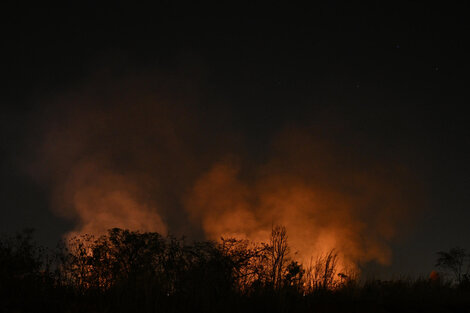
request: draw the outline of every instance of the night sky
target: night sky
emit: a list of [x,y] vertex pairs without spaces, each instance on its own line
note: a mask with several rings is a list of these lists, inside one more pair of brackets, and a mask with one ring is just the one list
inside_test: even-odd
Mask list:
[[[353,191],[357,175],[366,177],[367,194],[375,192],[373,207],[361,211],[366,221],[385,204],[379,201],[382,190],[374,179],[389,187],[383,201],[394,204],[386,216],[394,216],[393,234],[384,239],[391,250],[391,263],[387,266],[369,262],[366,271],[379,275],[428,274],[433,268],[436,252],[458,246],[470,249],[469,164],[468,115],[465,110],[468,103],[468,25],[461,7],[425,7],[411,1],[405,6],[342,6],[338,4],[319,5],[312,9],[278,7],[276,16],[256,7],[216,7],[218,14],[207,18],[209,8],[176,6],[166,3],[155,9],[116,7],[102,9],[87,5],[51,9],[17,8],[5,13],[2,23],[2,82],[0,125],[0,195],[2,202],[0,213],[0,230],[7,233],[33,226],[40,242],[51,245],[77,226],[77,215],[57,212],[68,203],[56,199],[58,191],[81,161],[92,155],[93,168],[99,168],[101,178],[110,176],[112,172],[130,178],[132,195],[156,204],[169,231],[198,238],[204,236],[203,226],[187,226],[196,210],[181,209],[200,200],[187,195],[214,171],[212,166],[230,158],[240,169],[240,178],[250,190],[274,177],[302,177],[302,181],[340,194],[361,195],[361,186]],[[361,235],[380,233],[366,223]],[[318,167],[308,165],[309,156]],[[166,103],[155,108],[153,102]],[[389,200],[397,194],[403,198]]]

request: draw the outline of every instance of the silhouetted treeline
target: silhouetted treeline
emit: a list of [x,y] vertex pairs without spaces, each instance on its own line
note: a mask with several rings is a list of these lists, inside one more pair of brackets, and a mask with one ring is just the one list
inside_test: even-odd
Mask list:
[[192,242],[156,233],[143,233],[113,228],[105,235],[97,238],[87,235],[71,239],[53,251],[48,251],[34,243],[31,231],[0,238],[0,311],[5,312],[470,312],[470,287],[468,283],[468,255],[461,249],[438,253],[437,266],[455,276],[452,280],[437,275],[431,278],[412,281],[374,281],[360,282],[349,273],[339,273],[337,267],[337,253],[333,251],[321,256],[305,267],[292,257],[285,227],[277,226],[272,229],[271,239],[265,243],[255,243],[244,240],[222,238],[218,243],[210,241]]

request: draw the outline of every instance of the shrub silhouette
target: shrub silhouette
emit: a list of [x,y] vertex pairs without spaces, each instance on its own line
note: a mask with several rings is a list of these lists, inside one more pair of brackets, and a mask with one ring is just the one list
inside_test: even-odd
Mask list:
[[36,277],[40,275],[42,267],[44,264],[42,256],[44,251],[35,245],[32,238],[33,233],[33,229],[27,229],[13,237],[5,237],[0,242],[0,276],[3,282],[7,281],[28,279]]
[[0,237],[0,298],[1,308],[7,311],[13,310],[13,308],[19,308],[25,311],[37,310],[46,302],[54,282],[50,269],[50,264],[49,259],[44,248],[38,246],[33,239],[33,229],[27,229],[13,236],[4,236]]

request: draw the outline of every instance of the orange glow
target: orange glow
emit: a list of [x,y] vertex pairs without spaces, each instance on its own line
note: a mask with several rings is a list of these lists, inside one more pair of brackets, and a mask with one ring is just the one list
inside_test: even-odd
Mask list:
[[201,223],[208,237],[214,239],[233,237],[241,239],[247,239],[257,242],[268,242],[272,225],[277,224],[283,225],[288,229],[289,242],[295,255],[304,265],[308,265],[311,259],[327,253],[333,249],[340,252],[338,263],[339,271],[355,270],[357,262],[377,261],[385,265],[390,259],[390,251],[387,246],[375,238],[367,236],[367,227],[354,213],[354,203],[343,194],[321,189],[302,182],[294,178],[267,176],[249,185],[239,180],[237,167],[229,163],[222,163],[216,165],[196,183],[192,193],[187,202],[187,208],[191,212],[193,220]]
[[146,231],[155,231],[165,235],[166,227],[163,222],[156,209],[145,204],[138,196],[138,188],[124,177],[99,168],[93,163],[85,163],[76,167],[70,176],[66,186],[65,193],[71,205],[74,209],[75,217],[79,220],[78,227],[67,235],[68,238],[84,234],[91,234],[95,236],[103,235],[110,229],[115,227],[119,228]]
[[[119,82],[103,91],[100,84],[58,98],[57,109],[63,101],[71,101],[75,109],[57,110],[56,117],[44,119],[55,123],[43,125],[45,136],[39,151],[39,160],[34,169],[36,176],[50,188],[52,195],[52,208],[61,215],[74,220],[77,226],[66,237],[87,233],[98,236],[115,227],[143,231],[172,232],[197,237],[202,233],[209,239],[232,237],[267,243],[273,224],[286,226],[292,256],[304,264],[334,249],[339,253],[340,270],[355,269],[357,264],[372,261],[387,265],[391,260],[390,241],[402,233],[411,216],[418,193],[405,169],[394,157],[366,151],[369,143],[360,136],[341,128],[342,123],[307,127],[286,127],[273,135],[270,144],[265,144],[262,157],[249,159],[258,152],[243,150],[242,136],[231,131],[219,131],[221,123],[219,114],[200,115],[182,103],[190,102],[166,91],[163,96],[141,89],[144,85],[138,79],[132,82]],[[226,161],[234,156],[240,162]],[[396,231],[399,223],[402,231]]]

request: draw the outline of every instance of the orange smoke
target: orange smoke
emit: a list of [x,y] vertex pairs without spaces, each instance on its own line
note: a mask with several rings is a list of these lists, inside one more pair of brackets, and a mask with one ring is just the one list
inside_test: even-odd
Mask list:
[[388,155],[358,134],[335,124],[331,127],[320,123],[311,127],[287,128],[275,135],[262,162],[250,160],[249,155],[238,162],[223,159],[227,155],[247,155],[238,145],[241,137],[235,130],[220,131],[221,121],[214,112],[195,113],[185,104],[189,100],[180,98],[167,91],[163,91],[164,97],[135,83],[124,81],[104,90],[91,88],[60,97],[56,102],[60,104],[70,100],[76,109],[65,109],[47,117],[36,173],[50,187],[55,211],[76,221],[76,226],[67,236],[86,233],[100,235],[110,228],[117,227],[143,231],[168,232],[197,236],[202,233],[208,238],[233,237],[268,242],[272,225],[279,224],[286,227],[294,257],[305,263],[334,249],[340,253],[340,266],[344,268],[371,261],[387,264],[391,260],[390,241],[397,236],[397,224],[404,225],[409,219],[409,211],[415,197],[406,168],[392,155]]
[[[58,214],[74,221],[76,226],[65,237],[83,234],[101,235],[111,228],[118,227],[132,230],[155,231],[166,234],[168,230],[174,232],[188,223],[180,222],[182,209],[177,206],[177,199],[182,192],[187,189],[196,173],[200,163],[192,150],[191,143],[197,146],[197,140],[193,140],[193,120],[188,118],[190,109],[166,103],[167,90],[158,95],[153,92],[160,86],[150,86],[139,79],[113,82],[106,86],[100,80],[77,91],[70,91],[50,100],[44,106],[44,115],[39,125],[42,137],[36,139],[40,144],[37,148],[37,156],[30,170],[51,192],[51,207]],[[175,102],[184,102],[177,96],[171,96]],[[173,225],[170,230],[167,224]]]
[[140,190],[134,183],[125,177],[98,167],[96,162],[85,162],[75,166],[69,176],[64,189],[65,196],[73,210],[75,217],[78,222],[77,228],[67,234],[68,238],[84,234],[89,234],[97,236],[104,235],[109,229],[117,227],[124,229],[158,232],[166,235],[166,227],[156,208],[148,204],[139,196]]
[[198,180],[187,202],[187,208],[191,213],[194,221],[200,222],[209,238],[214,239],[234,237],[252,240],[258,242],[268,242],[272,226],[276,224],[284,225],[288,229],[289,242],[301,263],[308,264],[311,257],[315,258],[334,249],[341,252],[340,264],[344,267],[353,267],[356,262],[364,262],[374,260],[386,265],[390,258],[390,249],[376,237],[368,236],[368,227],[355,213],[354,203],[343,194],[322,189],[302,182],[294,177],[286,177],[266,176],[251,184],[243,183],[239,177],[239,172],[233,164],[220,162]]
[[313,259],[325,254],[334,249],[340,253],[339,264],[341,270],[354,269],[360,263],[375,261],[387,265],[391,259],[391,252],[388,243],[394,237],[398,222],[404,225],[409,205],[405,200],[407,191],[394,183],[398,179],[402,182],[406,175],[397,164],[387,163],[388,169],[373,163],[358,164],[355,168],[347,167],[341,150],[299,129],[284,131],[276,142],[273,154],[267,164],[256,169],[251,173],[243,173],[241,166],[237,162],[227,161],[217,163],[206,173],[199,178],[187,198],[186,204],[193,220],[201,224],[208,237],[217,240],[220,236],[242,238],[260,242],[268,242],[272,225],[280,224],[287,228],[290,244],[298,259],[306,265]]

